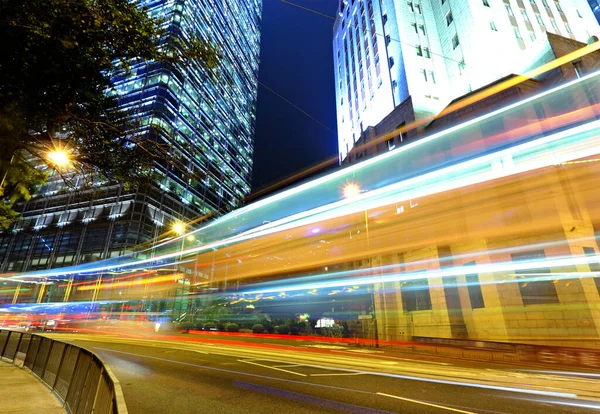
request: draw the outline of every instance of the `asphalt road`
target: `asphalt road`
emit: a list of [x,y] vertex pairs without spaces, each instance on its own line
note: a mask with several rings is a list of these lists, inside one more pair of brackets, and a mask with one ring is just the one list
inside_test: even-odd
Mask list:
[[453,366],[447,363],[426,361],[395,361],[381,359],[375,354],[336,355],[315,349],[297,350],[272,346],[260,347],[245,344],[189,343],[174,341],[129,339],[106,335],[68,334],[51,336],[93,350],[109,365],[121,383],[130,414],[167,413],[183,414],[190,413],[262,413],[273,414],[346,412],[353,413],[544,413],[582,413],[600,410],[600,404],[575,398],[578,389],[595,388],[595,379],[556,376],[547,377],[519,372],[496,372],[492,369],[481,371]]

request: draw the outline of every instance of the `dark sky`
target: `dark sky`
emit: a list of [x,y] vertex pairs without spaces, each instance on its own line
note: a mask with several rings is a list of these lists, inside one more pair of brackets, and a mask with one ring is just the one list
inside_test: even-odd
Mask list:
[[[259,81],[303,110],[332,130],[336,130],[334,76],[332,46],[333,20],[288,4],[280,0],[263,0],[263,16]],[[332,132],[259,84],[258,96],[253,181],[252,185],[253,191],[278,181],[296,172],[337,154],[337,135]],[[338,0],[289,0],[289,2],[334,17],[337,9]]]

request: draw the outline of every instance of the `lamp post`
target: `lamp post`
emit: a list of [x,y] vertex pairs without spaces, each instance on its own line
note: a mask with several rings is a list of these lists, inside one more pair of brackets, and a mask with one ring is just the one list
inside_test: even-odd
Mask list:
[[[373,284],[373,290],[370,296],[372,315],[372,320],[375,339],[375,346],[379,348],[379,343],[377,323],[376,318],[375,304],[374,297],[375,293]],[[352,198],[358,196],[362,191],[356,183],[351,182],[346,184],[343,188],[343,193],[345,198]],[[369,268],[372,268],[372,262],[370,254],[370,237],[369,233],[368,212],[367,208],[364,211],[364,217],[366,234],[367,244],[367,252],[368,256]]]
[[[178,261],[181,262],[183,256],[183,252],[185,247],[185,240],[194,241],[195,237],[191,235],[184,237],[186,229],[186,224],[180,221],[176,221],[172,226],[172,230],[176,235],[181,237],[181,242],[180,253]],[[183,298],[185,294],[185,284],[186,280],[185,267],[183,269],[184,275],[182,279],[183,281],[180,292],[181,294],[181,298],[179,304],[179,311],[180,315],[177,317],[180,317],[184,310],[184,304],[185,306],[185,312],[189,311],[188,307],[190,302],[183,303]],[[178,262],[176,271],[179,273],[180,267]],[[177,298],[175,300],[175,307],[177,307]],[[176,290],[179,291],[179,289]]]
[[[53,150],[49,151],[45,154],[45,157],[47,165],[52,167],[57,170],[70,168],[71,164],[71,158],[69,152],[63,149],[59,148],[54,148]],[[71,276],[68,282],[63,295],[63,302],[67,302],[70,294],[72,290],[73,282],[73,276]],[[100,287],[101,275],[99,275],[92,297],[92,307],[93,307],[98,295],[98,290]]]

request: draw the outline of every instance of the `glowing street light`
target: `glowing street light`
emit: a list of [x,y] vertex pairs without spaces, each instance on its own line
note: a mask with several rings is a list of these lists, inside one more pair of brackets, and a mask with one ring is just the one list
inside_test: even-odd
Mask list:
[[[372,319],[370,323],[372,323],[375,335],[375,346],[379,347],[378,329],[376,319],[375,304],[374,297],[375,293],[374,288],[370,293],[371,309]],[[343,187],[342,191],[345,198],[352,198],[358,196],[361,192],[360,187],[356,183],[350,182]],[[367,246],[367,250],[369,266],[371,266],[372,262],[370,254],[370,240],[369,229],[368,212],[366,208],[364,211],[364,218],[366,234]]]
[[361,191],[359,186],[357,184],[353,183],[347,183],[343,188],[343,194],[345,198],[351,198],[356,196],[360,194]]
[[174,232],[178,235],[182,235],[185,231],[185,224],[181,222],[175,222],[172,227],[173,232]]
[[69,155],[66,151],[59,149],[47,152],[47,160],[51,162],[55,167],[62,168],[67,167],[70,163],[70,159]]

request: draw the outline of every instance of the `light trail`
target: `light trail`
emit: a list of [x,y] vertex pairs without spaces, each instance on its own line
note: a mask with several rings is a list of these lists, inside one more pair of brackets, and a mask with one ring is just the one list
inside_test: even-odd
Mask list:
[[[496,263],[490,264],[475,264],[467,269],[463,266],[454,266],[450,268],[441,270],[428,270],[427,279],[444,278],[463,275],[468,272],[480,274],[493,273],[501,273],[534,270],[542,268],[557,268],[570,267],[583,264],[596,263],[600,262],[600,255],[588,255],[584,256],[573,256],[558,258],[548,258],[541,260]],[[424,275],[420,272],[396,272],[383,276],[375,276],[379,271],[383,272],[385,269],[377,267],[363,270],[368,276],[335,279],[331,280],[331,273],[326,281],[318,282],[300,283],[289,285],[290,281],[286,281],[285,285],[265,288],[256,287],[244,291],[238,294],[253,295],[317,289],[326,289],[354,285],[370,285],[379,283],[404,282],[423,279]],[[570,272],[562,271],[558,273],[548,274],[521,275],[523,278],[490,282],[478,282],[482,285],[509,282],[523,282],[530,281],[577,279],[584,275],[588,277],[595,277],[598,272]],[[345,272],[337,274],[342,276]]]
[[[452,266],[437,270],[425,265],[426,275],[412,270],[428,261],[407,259],[402,270],[397,267],[372,265],[371,257],[408,248],[406,242],[395,244],[394,234],[404,233],[403,226],[434,226],[452,218],[452,198],[435,211],[412,221],[399,215],[397,205],[420,200],[418,211],[426,208],[428,202],[469,193],[483,193],[485,188],[524,182],[531,176],[530,186],[544,186],[551,180],[548,176],[560,169],[571,171],[576,185],[582,168],[595,165],[585,158],[596,159],[599,153],[600,104],[589,105],[579,99],[588,90],[600,91],[600,71],[587,76],[527,98],[446,130],[407,144],[398,149],[271,196],[235,211],[192,232],[162,242],[154,248],[121,257],[71,267],[2,276],[5,281],[42,283],[47,286],[65,279],[68,287],[80,292],[78,299],[89,299],[88,291],[94,293],[91,307],[96,306],[116,288],[129,289],[126,300],[144,300],[156,293],[156,300],[172,298],[174,292],[168,292],[168,284],[181,286],[181,295],[202,293],[198,285],[216,283],[233,278],[244,283],[254,277],[281,277],[287,279],[283,282],[242,287],[242,295],[265,295],[271,293],[308,291],[307,295],[319,296],[325,293],[316,290],[344,288],[342,293],[349,294],[358,287],[391,282],[407,282],[425,278],[442,280],[465,274],[465,266]],[[572,255],[522,262],[511,262],[504,258],[494,258],[494,264],[479,263],[467,270],[479,274],[503,273],[492,282],[482,280],[481,285],[502,283],[569,280],[596,275],[574,267],[598,262],[598,254],[584,256]],[[534,240],[518,246],[486,251],[487,256],[543,246],[565,243],[545,240]],[[346,263],[369,256],[369,265],[367,269],[329,272],[325,266]],[[482,125],[497,121],[507,125],[501,133],[484,134]],[[449,260],[476,257],[483,252],[475,247],[471,252],[453,255]],[[348,183],[355,183],[357,192],[350,197],[344,195],[343,187]],[[534,118],[539,105],[546,105],[549,116],[542,119]],[[344,253],[322,253],[330,244]],[[546,223],[530,220],[532,227],[547,229]],[[360,230],[367,230],[364,244],[356,240]],[[353,224],[354,215],[364,218],[364,227]],[[597,245],[596,239],[572,236],[572,240],[589,240]],[[485,197],[480,209],[494,206]],[[468,237],[487,237],[483,230]],[[307,278],[298,275],[309,272],[318,274]],[[80,282],[76,279],[92,277],[97,280]],[[551,195],[545,195],[547,202],[553,202]],[[515,275],[520,271],[527,271],[529,275]],[[190,245],[184,244],[190,237],[194,238]],[[437,281],[430,287],[442,288]],[[203,279],[197,284],[199,271]],[[250,301],[245,297],[236,303]],[[542,269],[553,269],[553,274]]]
[[[343,199],[333,203],[284,218],[229,238],[199,246],[160,255],[148,259],[131,262],[128,266],[139,266],[175,258],[186,255],[202,252],[283,231],[382,206],[475,184],[506,176],[533,170],[600,153],[600,142],[596,137],[596,132],[600,125],[600,119],[548,136],[474,159],[359,195],[351,199]],[[11,277],[13,279],[32,278],[47,278],[77,273],[84,274],[115,269],[115,264],[99,266],[89,269],[63,268],[51,271],[30,273]],[[494,171],[492,161],[506,159],[508,155],[514,162],[510,170]],[[197,234],[199,230],[189,234]]]

